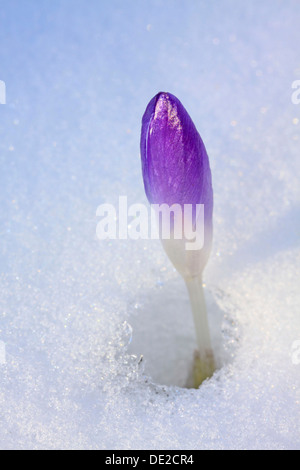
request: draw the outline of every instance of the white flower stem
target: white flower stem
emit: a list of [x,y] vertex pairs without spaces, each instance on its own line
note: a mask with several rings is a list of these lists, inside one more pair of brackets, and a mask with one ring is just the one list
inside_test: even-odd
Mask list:
[[196,351],[194,361],[194,385],[197,389],[201,383],[207,378],[212,376],[215,370],[215,362],[211,342],[206,307],[204,294],[201,275],[197,277],[187,278],[185,280],[189,295],[193,314],[198,346],[198,351]]

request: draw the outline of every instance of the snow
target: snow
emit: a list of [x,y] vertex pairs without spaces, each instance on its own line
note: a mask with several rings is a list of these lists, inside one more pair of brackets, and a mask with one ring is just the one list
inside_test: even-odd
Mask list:
[[[245,3],[237,0],[182,2],[178,0],[101,1],[63,0],[46,1],[2,0],[0,11],[0,80],[6,84],[6,104],[0,104],[0,203],[0,354],[0,448],[7,449],[300,449],[300,316],[299,267],[300,263],[299,178],[300,105],[292,104],[292,83],[299,78],[300,2],[259,0]],[[104,202],[118,205],[118,196],[127,195],[129,203],[147,203],[142,182],[139,154],[140,121],[148,101],[160,90],[173,92],[189,111],[205,143],[211,162],[215,198],[213,250],[203,278],[218,371],[197,390],[185,386],[196,342],[185,284],[168,260],[158,240],[97,240],[97,207]]]

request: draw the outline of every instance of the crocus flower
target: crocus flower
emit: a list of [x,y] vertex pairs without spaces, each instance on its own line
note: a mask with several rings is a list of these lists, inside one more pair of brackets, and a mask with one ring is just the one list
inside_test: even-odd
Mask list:
[[[201,228],[204,234],[203,243],[199,249],[193,250],[186,250],[186,240],[183,233],[182,239],[162,239],[163,245],[171,261],[184,278],[187,285],[194,315],[198,342],[198,359],[195,363],[195,369],[200,369],[201,378],[194,380],[200,382],[205,378],[212,374],[214,367],[202,286],[202,273],[210,253],[212,241],[212,226],[213,196],[211,174],[208,156],[203,142],[190,116],[179,100],[171,93],[159,92],[149,103],[142,119],[141,142],[141,149],[142,169],[145,191],[149,202],[153,205],[179,205],[183,210],[183,215],[182,224],[188,218],[193,227],[197,226],[198,217],[196,209],[200,203],[204,208],[204,215]],[[191,205],[192,209],[187,215],[184,210],[187,205]]]
[[[166,204],[170,207],[175,204],[179,204],[182,208],[188,204],[193,206],[192,224],[194,227],[196,220],[196,205],[204,204],[204,245],[197,257],[197,263],[195,263],[195,252],[193,258],[194,262],[177,267],[183,275],[192,277],[202,273],[209,256],[212,240],[212,224],[213,196],[210,166],[205,146],[196,128],[189,115],[179,100],[173,94],[160,92],[150,102],[147,107],[142,120],[141,143],[142,170],[146,195],[151,204]],[[184,258],[190,258],[188,251]]]

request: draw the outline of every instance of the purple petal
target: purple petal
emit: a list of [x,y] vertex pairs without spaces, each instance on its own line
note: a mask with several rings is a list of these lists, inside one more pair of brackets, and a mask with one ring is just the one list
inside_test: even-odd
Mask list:
[[209,162],[206,150],[202,140],[196,128],[189,115],[179,100],[170,93],[160,92],[149,102],[142,120],[141,146],[142,169],[146,195],[151,204],[166,204],[170,206],[176,203],[181,205],[188,204],[204,204],[205,218],[206,225],[211,225],[213,202],[213,195]]

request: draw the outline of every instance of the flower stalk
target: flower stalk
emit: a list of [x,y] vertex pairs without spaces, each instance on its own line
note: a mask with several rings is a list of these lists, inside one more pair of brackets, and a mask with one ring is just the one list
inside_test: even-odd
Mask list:
[[198,349],[195,353],[194,357],[193,372],[193,377],[194,387],[198,388],[204,380],[212,376],[215,370],[215,363],[213,350],[211,345],[211,341],[208,322],[202,279],[202,275],[197,277],[189,278],[185,278],[185,281],[189,295],[193,315],[197,341]]

